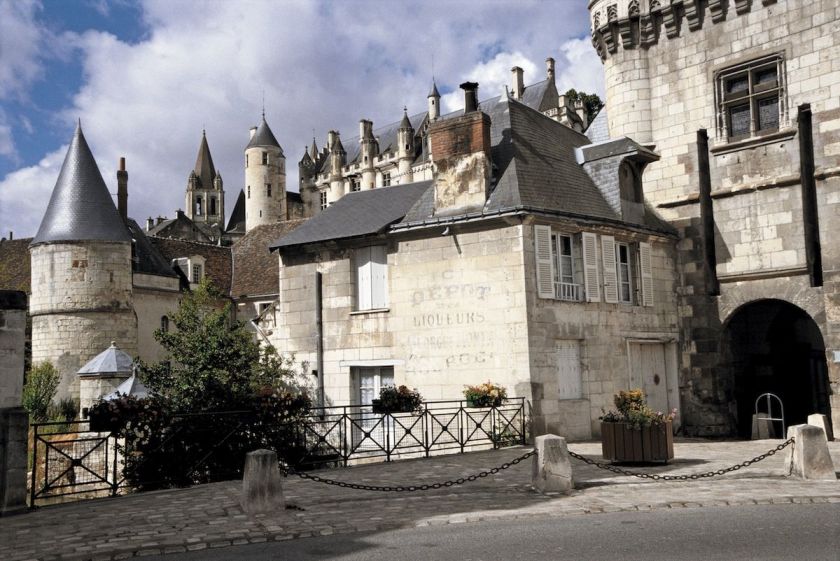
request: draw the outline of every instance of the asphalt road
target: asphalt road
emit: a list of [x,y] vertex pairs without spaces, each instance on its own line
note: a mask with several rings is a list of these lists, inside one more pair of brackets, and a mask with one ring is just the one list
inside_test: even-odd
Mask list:
[[386,532],[346,534],[240,546],[144,558],[148,561],[286,560],[291,561],[329,560],[334,561],[418,561],[451,560],[464,561],[565,560],[586,561],[639,560],[650,561],[665,560],[740,561],[759,560],[840,561],[840,504],[788,504],[668,510],[630,513],[617,513],[431,526]]

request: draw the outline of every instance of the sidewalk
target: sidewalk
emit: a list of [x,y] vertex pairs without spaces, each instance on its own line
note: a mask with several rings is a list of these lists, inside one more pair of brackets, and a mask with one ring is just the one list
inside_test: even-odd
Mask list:
[[[840,502],[840,481],[812,482],[785,477],[786,450],[759,463],[724,476],[681,482],[657,482],[622,476],[572,460],[577,490],[570,496],[541,497],[530,489],[531,459],[498,473],[463,485],[415,493],[388,493],[345,489],[290,477],[286,481],[286,502],[297,507],[269,515],[247,516],[237,504],[241,482],[236,481],[41,508],[27,514],[0,519],[0,558],[6,561],[41,560],[125,559],[129,557],[341,533],[387,530],[415,526],[463,523],[483,520],[572,515],[607,512],[747,504]],[[517,448],[364,466],[321,472],[322,477],[372,485],[411,485],[455,479],[495,467],[525,453],[529,448]],[[675,459],[665,467],[641,468],[646,472],[674,475],[712,471],[745,461],[773,448],[782,441],[716,442],[683,439],[675,443]],[[600,442],[570,444],[571,451],[600,460]],[[840,441],[829,443],[835,466],[840,468]]]

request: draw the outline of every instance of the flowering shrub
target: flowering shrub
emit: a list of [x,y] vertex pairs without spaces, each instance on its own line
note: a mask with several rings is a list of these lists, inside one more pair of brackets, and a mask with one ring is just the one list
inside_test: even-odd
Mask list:
[[375,412],[410,412],[422,410],[422,405],[423,399],[420,393],[415,389],[410,389],[403,384],[398,387],[390,386],[386,386],[380,389],[380,397],[374,405]]
[[491,406],[499,406],[507,397],[506,389],[502,386],[495,384],[488,380],[487,382],[474,386],[467,386],[463,393],[464,397],[471,405],[480,407]]
[[621,391],[613,397],[616,409],[604,413],[598,418],[603,422],[626,423],[637,429],[643,426],[661,425],[673,420],[677,412],[676,407],[668,413],[653,410],[647,405],[644,393],[640,388],[626,391]]

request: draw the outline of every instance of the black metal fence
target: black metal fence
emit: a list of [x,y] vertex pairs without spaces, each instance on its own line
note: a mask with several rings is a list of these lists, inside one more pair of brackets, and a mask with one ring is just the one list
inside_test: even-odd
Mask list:
[[[172,461],[161,465],[159,457],[149,463],[124,435],[92,431],[88,420],[65,423],[38,423],[32,425],[31,455],[30,506],[113,495],[139,488],[179,485],[240,477],[243,461],[230,463],[230,455],[241,455],[256,443],[279,441],[290,443],[291,450],[277,450],[280,456],[288,459],[298,470],[453,453],[523,444],[526,439],[525,398],[515,398],[493,407],[470,407],[466,401],[426,402],[418,412],[373,413],[370,406],[345,406],[314,408],[307,417],[292,424],[268,426],[253,423],[249,413],[241,411],[204,413],[179,416],[156,437],[157,444],[168,451]],[[123,472],[127,464],[132,467],[131,484]],[[154,481],[165,473],[167,479]]]

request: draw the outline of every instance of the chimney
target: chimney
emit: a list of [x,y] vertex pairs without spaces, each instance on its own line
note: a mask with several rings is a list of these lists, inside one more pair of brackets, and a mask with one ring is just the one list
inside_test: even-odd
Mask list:
[[253,139],[254,135],[255,136],[257,129],[257,127],[256,126],[252,126],[250,129],[250,133],[249,140]]
[[121,157],[119,161],[119,169],[117,173],[117,181],[118,185],[117,194],[118,211],[123,220],[128,220],[127,204],[128,194],[127,190],[128,174],[125,168],[125,157]]
[[552,57],[548,57],[545,62],[546,62],[546,75],[548,80],[552,82],[555,80],[555,61]]
[[9,231],[9,241],[13,241],[14,240],[14,236],[13,231]]
[[583,129],[584,131],[588,125],[588,120],[584,104],[582,100],[579,99],[575,101],[574,107],[575,111],[580,118],[582,123]]
[[146,230],[147,232],[151,230],[154,226],[155,225],[154,220],[152,217],[148,217],[146,223]]
[[165,217],[159,216],[158,216],[156,220],[156,224],[159,225],[165,220]]
[[429,134],[434,173],[434,202],[436,215],[456,214],[482,208],[489,193],[491,174],[491,166],[490,117],[477,109],[476,95],[478,84],[468,82],[460,86],[465,90],[465,114],[457,118],[435,121],[430,125]]
[[516,66],[511,69],[512,77],[511,75],[512,83],[512,94],[513,98],[517,100],[521,100],[524,90],[524,84],[523,69],[520,67]]
[[464,115],[477,111],[478,107],[477,93],[478,87],[478,83],[474,82],[465,82],[460,85],[460,88],[464,90],[464,96],[465,102]]

